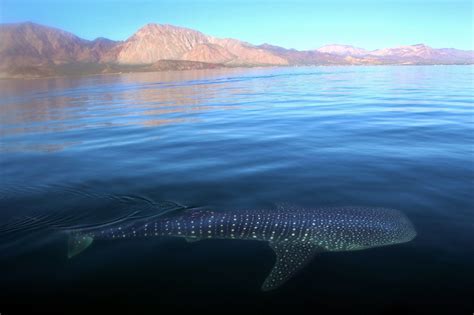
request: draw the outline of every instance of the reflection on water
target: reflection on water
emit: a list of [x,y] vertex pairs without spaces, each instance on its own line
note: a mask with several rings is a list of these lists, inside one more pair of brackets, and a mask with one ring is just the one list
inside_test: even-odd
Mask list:
[[[2,81],[1,91],[4,96],[0,109],[2,127],[1,134],[5,136],[28,133],[62,132],[70,130],[110,127],[118,127],[131,125],[156,126],[164,124],[182,123],[188,121],[194,121],[196,119],[176,118],[172,116],[191,112],[224,110],[238,108],[232,100],[234,95],[249,93],[244,87],[240,88],[231,86],[232,80],[219,82],[218,86],[209,77],[208,71],[188,71],[184,72],[169,72],[150,74],[133,74],[121,76],[104,76],[73,79],[67,78],[60,78],[44,80],[12,81]],[[16,93],[26,94],[22,98],[7,96]],[[177,83],[185,79],[189,84]],[[220,74],[218,70],[211,76]],[[118,90],[115,85],[122,86]]]
[[[474,238],[473,199],[473,66],[391,67],[328,67],[227,69],[30,80],[0,80],[0,305],[6,300],[16,307],[26,300],[38,305],[76,305],[78,296],[91,303],[100,302],[109,305],[153,306],[171,305],[221,309],[231,304],[259,310],[304,305],[316,310],[381,313],[408,310],[472,312],[474,254],[470,250]],[[243,245],[236,240],[223,244],[216,240],[196,244],[170,240],[145,242],[98,242],[85,254],[68,261],[64,254],[68,236],[44,227],[66,228],[106,224],[132,216],[147,216],[179,204],[216,209],[267,209],[284,200],[309,208],[359,206],[399,209],[416,225],[417,238],[408,243],[356,252],[322,255],[276,293],[264,296],[258,289],[276,259],[268,247],[249,242]]]
[[50,152],[55,152],[60,151],[68,147],[75,145],[80,144],[80,142],[66,142],[64,143],[57,143],[49,144],[45,143],[43,144],[29,143],[5,145],[0,146],[0,152],[13,152],[18,151],[23,152],[34,151],[47,153]]

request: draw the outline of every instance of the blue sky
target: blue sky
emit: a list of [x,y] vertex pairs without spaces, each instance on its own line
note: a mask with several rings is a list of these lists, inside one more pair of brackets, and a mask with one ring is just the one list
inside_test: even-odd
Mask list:
[[129,0],[68,0],[0,0],[0,19],[2,23],[11,22],[31,21],[64,29],[86,39],[92,39],[101,36],[117,40],[126,39],[142,26],[150,22],[165,23],[192,28],[213,36],[237,38],[255,44],[267,42],[289,48],[304,49],[313,49],[325,44],[336,43],[349,44],[369,49],[424,43],[436,48],[449,47],[464,49],[473,49],[473,6],[471,0],[360,0],[287,1],[243,0],[206,0],[202,1],[180,0],[137,1]]

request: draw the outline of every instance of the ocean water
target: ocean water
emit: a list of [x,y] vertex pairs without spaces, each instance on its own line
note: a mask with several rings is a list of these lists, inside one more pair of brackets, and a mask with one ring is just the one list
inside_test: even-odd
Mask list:
[[[474,105],[473,66],[377,66],[373,67],[318,67],[231,69],[0,81],[0,314],[16,314],[21,311],[57,313],[92,313],[102,308],[115,313],[155,313],[181,310],[253,313],[288,309],[296,313],[394,314],[418,311],[428,313],[471,314],[474,310]],[[193,207],[207,207],[218,210],[270,208],[281,202],[299,207],[358,206],[396,208],[409,216],[419,235],[409,243],[360,251],[321,254],[277,291],[261,292],[260,287],[276,258],[266,243],[234,240],[207,240],[190,244],[180,239],[155,238],[96,242],[85,252],[71,259],[67,258],[67,228],[112,223],[133,213],[152,215],[165,211],[169,201]]]

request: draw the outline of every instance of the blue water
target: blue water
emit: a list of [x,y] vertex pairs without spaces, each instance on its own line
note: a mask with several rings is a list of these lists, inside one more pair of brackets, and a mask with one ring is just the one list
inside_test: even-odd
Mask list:
[[[255,68],[113,75],[48,79],[0,81],[0,312],[8,314],[30,306],[37,311],[55,312],[74,311],[89,312],[100,304],[115,312],[175,309],[269,311],[289,308],[312,313],[392,313],[422,311],[429,313],[472,313],[474,309],[474,114],[473,110],[474,78],[473,66],[377,66],[361,67]],[[165,201],[220,210],[271,207],[280,201],[307,207],[338,206],[361,206],[394,208],[406,213],[417,229],[418,237],[410,243],[355,252],[322,254],[279,290],[263,294],[259,287],[273,264],[274,255],[265,243],[213,240],[191,243],[170,239],[129,240],[121,242],[98,242],[80,256],[67,260],[65,228],[113,222],[136,211],[146,216],[164,210],[158,205]]]

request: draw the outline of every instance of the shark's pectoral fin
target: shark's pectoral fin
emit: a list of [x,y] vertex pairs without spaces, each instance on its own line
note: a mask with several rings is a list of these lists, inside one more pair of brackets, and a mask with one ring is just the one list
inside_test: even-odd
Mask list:
[[78,234],[73,233],[69,235],[68,244],[68,258],[72,258],[72,257],[77,255],[86,249],[91,245],[93,241],[93,237],[88,235]]
[[289,279],[310,261],[314,255],[323,250],[319,247],[309,243],[293,242],[283,242],[279,243],[269,243],[270,247],[276,252],[276,263],[264,282],[262,286],[262,291],[267,291],[275,289],[281,285]]

